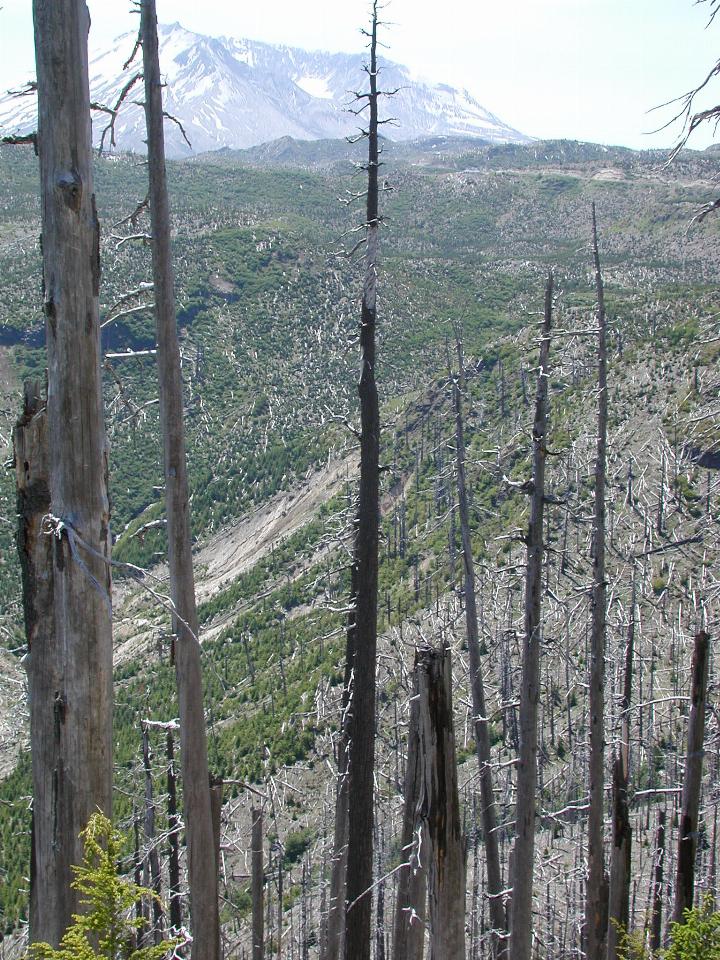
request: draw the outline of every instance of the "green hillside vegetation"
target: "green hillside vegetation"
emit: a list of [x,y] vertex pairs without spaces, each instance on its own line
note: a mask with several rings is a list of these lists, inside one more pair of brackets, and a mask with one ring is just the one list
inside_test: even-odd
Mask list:
[[[537,350],[535,335],[545,274],[554,266],[560,291],[551,357],[551,493],[547,522],[545,645],[542,674],[538,844],[544,874],[548,956],[561,956],[582,870],[573,847],[582,831],[577,812],[585,795],[587,625],[594,428],[593,292],[590,269],[589,205],[598,204],[610,326],[608,744],[617,739],[621,663],[629,621],[640,622],[634,693],[641,707],[633,714],[633,791],[638,819],[636,927],[647,915],[641,887],[650,874],[655,810],[667,799],[640,791],[677,786],[684,739],[690,636],[717,593],[719,482],[697,459],[717,449],[717,357],[716,220],[687,227],[717,174],[717,159],[686,152],[668,169],[662,156],[562,142],[500,147],[450,142],[388,146],[381,271],[380,377],[384,415],[380,615],[381,640],[378,799],[380,876],[397,864],[409,666],[418,639],[444,635],[455,649],[456,727],[470,870],[476,871],[475,904],[484,870],[475,813],[478,804],[462,619],[460,532],[455,513],[454,428],[447,367],[449,319],[462,320],[467,362],[466,424],[473,541],[480,590],[481,630],[503,825],[512,817],[513,760],[516,750],[527,498],[519,487],[528,478]],[[313,484],[327,462],[345,464],[348,479],[329,485],[324,503],[219,585],[199,565],[200,602],[211,768],[226,780],[224,914],[229,942],[247,945],[245,885],[232,879],[248,846],[249,785],[272,799],[272,830],[283,851],[287,913],[312,889],[308,923],[317,941],[319,904],[331,842],[332,773],[341,693],[354,438],[358,265],[338,255],[353,215],[336,200],[356,184],[343,144],[280,144],[170,164],[194,534],[199,546],[244,524],[260,507]],[[160,452],[153,356],[117,357],[155,345],[150,309],[122,316],[106,327],[106,383],[115,559],[151,568],[164,556]],[[166,610],[117,569],[116,820],[125,830],[142,807],[139,721],[177,717]],[[16,414],[19,382],[42,374],[36,161],[29,150],[1,148],[0,200],[0,346],[9,371],[2,394],[3,438]],[[144,226],[115,226],[144,196],[143,167],[123,157],[98,160],[96,187],[103,231],[103,314],[150,275],[147,248],[117,239]],[[30,763],[25,753],[0,788],[0,921],[8,934],[26,914]],[[23,654],[18,575],[13,553],[14,477],[7,470],[0,479],[0,593],[3,645]],[[156,791],[164,794],[163,743],[154,740]],[[513,830],[501,829],[505,865]],[[629,603],[634,572],[639,585],[636,610]],[[707,799],[716,799],[716,782],[708,771]],[[142,291],[119,310],[143,304]],[[168,828],[161,801],[157,831]]]

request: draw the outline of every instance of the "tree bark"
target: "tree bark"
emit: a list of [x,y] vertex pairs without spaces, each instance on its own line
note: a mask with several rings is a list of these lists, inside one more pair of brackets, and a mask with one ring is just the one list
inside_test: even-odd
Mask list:
[[[150,746],[148,729],[143,723],[141,727],[142,741],[143,763],[145,778],[145,805],[144,832],[146,848],[145,859],[145,866],[143,882],[145,886],[149,886],[156,896],[152,901],[153,924],[152,929],[152,942],[157,945],[162,937],[162,923],[163,913],[160,899],[161,889],[161,877],[159,856],[157,847],[155,843],[155,809],[154,804]],[[149,874],[150,883],[146,880]]]
[[[42,239],[48,375],[47,418],[49,513],[53,539],[52,602],[50,620],[35,624],[30,683],[34,698],[33,743],[34,789],[38,792],[33,843],[35,892],[30,940],[46,940],[55,947],[78,907],[78,892],[71,889],[71,865],[83,861],[81,832],[97,808],[111,816],[112,762],[112,662],[110,550],[106,444],[103,415],[98,307],[100,270],[99,231],[93,190],[87,48],[89,17],[84,0],[33,0],[38,96],[38,141],[42,203]],[[39,669],[48,670],[45,678],[31,676]]]
[[678,845],[673,920],[678,923],[684,923],[684,912],[693,907],[695,862],[697,849],[699,804],[702,781],[702,770],[704,754],[704,732],[708,674],[709,635],[701,630],[695,638],[692,667],[691,707],[688,725],[687,752],[683,785],[681,818]]
[[499,959],[505,954],[506,921],[504,904],[501,896],[502,880],[497,832],[497,817],[491,760],[489,729],[481,664],[475,582],[465,470],[465,447],[462,399],[464,390],[464,362],[462,342],[456,330],[456,344],[459,368],[453,391],[456,421],[456,452],[458,505],[463,553],[466,635],[468,647],[475,739],[481,790],[481,815],[486,855],[487,885],[490,919],[493,930],[491,940],[493,956]]
[[624,679],[621,716],[621,737],[620,752],[615,758],[613,768],[613,836],[608,909],[607,960],[620,960],[620,950],[623,933],[628,933],[630,896],[632,831],[629,817],[628,796],[630,765],[630,714],[634,650],[637,573],[635,568],[633,575],[631,613],[625,657]]
[[182,909],[180,889],[179,844],[180,823],[177,811],[177,791],[174,754],[174,741],[172,730],[167,728],[166,735],[167,784],[168,798],[167,808],[168,812],[168,845],[169,914],[172,933],[178,934],[182,925]]
[[553,300],[553,276],[550,272],[546,286],[532,442],[533,458],[530,518],[527,539],[527,555],[522,687],[520,701],[520,748],[517,772],[516,831],[513,863],[510,938],[510,960],[530,960],[532,948],[533,916],[533,890],[538,736],[538,705],[540,697],[540,652],[542,640],[542,620],[543,527],[545,499],[545,465],[547,453],[549,356]]
[[[56,737],[47,733],[55,729],[54,701],[59,685],[61,662],[53,642],[53,539],[42,532],[42,518],[50,512],[48,465],[46,404],[39,382],[25,382],[23,411],[14,431],[14,456],[16,476],[18,527],[17,542],[21,568],[25,627],[28,649],[26,662],[28,674],[33,775],[33,806],[30,877],[30,934],[38,939],[46,939],[39,931],[53,918],[64,914],[65,891],[59,886],[55,863],[46,856],[52,846],[53,802],[53,774],[59,760]],[[38,875],[37,864],[47,864]]]
[[588,849],[588,869],[585,912],[585,935],[587,960],[603,960],[606,947],[608,881],[605,869],[603,840],[604,800],[604,713],[606,610],[605,545],[606,510],[605,501],[607,446],[607,359],[604,290],[599,256],[595,208],[592,204],[592,236],[597,298],[598,332],[598,398],[593,537],[593,573],[589,700],[590,722]]
[[464,844],[458,799],[456,754],[453,727],[451,666],[450,651],[425,648],[416,655],[416,665],[419,705],[419,745],[422,767],[423,794],[422,811],[428,842],[428,890],[430,925],[430,960],[465,960],[465,900],[466,886]]
[[[348,617],[346,644],[346,656],[342,700],[342,710],[338,748],[338,777],[336,786],[333,855],[331,865],[330,891],[325,933],[321,947],[320,960],[338,960],[343,955],[345,931],[346,887],[349,816],[349,712],[354,658],[354,611],[352,604]],[[356,569],[353,565],[351,572],[351,595],[355,597]]]
[[624,770],[622,756],[616,755],[613,764],[613,838],[608,909],[607,948],[607,960],[620,960],[625,954],[621,951],[623,934],[628,932],[631,867],[631,846],[632,834],[628,806],[628,785]]
[[651,928],[649,945],[653,957],[660,949],[662,942],[663,885],[664,873],[665,845],[665,824],[666,816],[665,811],[659,810],[655,847],[655,858],[653,876],[652,907]]
[[251,845],[251,860],[252,916],[252,960],[263,960],[264,954],[264,898],[263,894],[264,884],[263,851],[263,817],[261,809],[253,808],[251,812],[252,822]]
[[377,259],[379,224],[378,203],[378,133],[377,0],[374,0],[370,35],[369,94],[365,95],[369,105],[366,229],[366,255],[360,326],[361,372],[359,387],[361,429],[359,498],[354,549],[354,594],[351,605],[355,608],[348,627],[348,651],[352,664],[352,683],[348,706],[348,780],[349,800],[345,935],[345,960],[369,960],[371,943],[374,812],[374,769],[375,747],[378,552],[380,510],[379,499],[379,458],[380,436],[379,407],[376,379],[376,343]]
[[408,734],[408,748],[405,777],[401,859],[408,865],[399,870],[393,932],[393,960],[422,960],[424,944],[427,888],[426,840],[423,836],[424,827],[420,815],[420,808],[422,797],[422,760],[419,743],[419,708],[417,675],[415,671],[413,695],[410,701],[410,714]]
[[161,425],[163,440],[170,591],[174,609],[175,660],[180,720],[181,751],[192,930],[192,960],[217,960],[219,955],[218,876],[212,820],[198,624],[192,557],[183,408],[183,391],[175,310],[173,272],[170,239],[170,220],[165,165],[161,83],[159,67],[155,0],[141,0],[141,28],[145,90],[153,270]]

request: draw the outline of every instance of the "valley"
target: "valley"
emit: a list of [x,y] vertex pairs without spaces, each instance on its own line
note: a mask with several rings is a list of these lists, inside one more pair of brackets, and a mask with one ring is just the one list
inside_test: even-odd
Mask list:
[[[455,733],[468,868],[467,943],[472,958],[489,957],[486,884],[469,684],[455,468],[454,419],[448,369],[454,319],[462,324],[466,362],[466,441],[483,672],[487,691],[504,881],[513,837],[525,556],[532,415],[544,280],[553,268],[558,289],[550,361],[550,420],[541,685],[535,918],[541,957],[578,957],[583,890],[588,728],[588,639],[595,400],[594,309],[589,210],[596,202],[609,323],[607,766],[620,737],[622,672],[629,629],[635,630],[631,718],[633,855],[632,930],[643,931],[649,922],[657,813],[668,813],[666,885],[672,885],[693,637],[700,627],[717,636],[720,482],[710,463],[718,445],[718,223],[691,218],[715,194],[717,155],[684,151],[670,167],[664,155],[561,141],[493,146],[462,137],[384,144],[378,352],[383,425],[376,871],[374,901],[381,946],[390,957],[413,656],[422,643],[443,640],[453,651]],[[360,264],[341,252],[352,247],[353,210],[338,201],[357,190],[353,149],[343,141],[283,139],[244,151],[225,151],[169,163],[199,605],[212,773],[226,780],[221,837],[225,955],[239,958],[249,952],[249,873],[250,806],[262,804],[267,829],[268,956],[317,957],[327,905],[353,508]],[[99,157],[95,184],[102,227],[102,315],[115,561],[147,569],[144,585],[165,596],[163,506],[151,312],[143,285],[149,278],[148,246],[125,238],[145,230],[145,221],[122,223],[144,197],[144,169],[134,156]],[[0,916],[8,947],[27,914],[29,760],[24,752],[23,637],[18,572],[13,545],[14,477],[9,469],[0,476],[0,732]],[[139,721],[168,722],[177,716],[166,607],[118,566],[115,573],[115,820],[130,834],[143,806]],[[23,378],[43,378],[36,164],[31,148],[1,147],[0,157],[0,444],[6,461]],[[703,892],[716,885],[718,726],[714,709],[708,716],[698,883]],[[158,837],[166,831],[164,739],[152,733]]]

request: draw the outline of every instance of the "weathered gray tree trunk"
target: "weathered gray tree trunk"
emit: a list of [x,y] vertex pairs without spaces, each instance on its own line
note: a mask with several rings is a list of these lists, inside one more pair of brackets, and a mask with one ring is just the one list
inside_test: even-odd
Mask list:
[[549,356],[553,301],[553,276],[551,272],[546,285],[532,441],[533,456],[530,517],[527,538],[527,554],[522,686],[520,700],[520,748],[517,772],[516,835],[513,858],[510,940],[510,960],[530,960],[532,948],[533,916],[533,891],[538,738],[537,733],[540,692],[540,652],[542,640],[542,620],[543,527],[545,499],[545,466],[547,453]]
[[426,842],[423,838],[424,826],[420,816],[420,806],[422,798],[422,760],[419,743],[419,703],[416,671],[414,675],[413,695],[410,702],[410,713],[408,733],[408,747],[405,778],[401,859],[408,865],[399,871],[393,931],[393,960],[422,960],[424,944],[427,888],[427,855]]
[[180,888],[179,843],[180,822],[177,810],[177,790],[174,755],[174,740],[172,730],[169,726],[166,735],[167,784],[168,800],[167,804],[168,818],[168,845],[169,914],[171,929],[175,934],[179,933],[182,923],[182,908]]
[[175,660],[180,720],[181,758],[188,860],[193,960],[216,960],[219,954],[218,875],[212,819],[198,624],[192,557],[183,409],[183,391],[175,310],[173,272],[170,239],[170,219],[165,166],[162,99],[157,40],[157,20],[154,0],[141,0],[141,21],[148,155],[150,209],[152,228],[152,249],[161,427],[163,439],[170,591],[174,609]]
[[143,723],[141,727],[142,741],[143,763],[145,778],[145,807],[144,830],[146,849],[144,861],[144,869],[143,884],[151,889],[156,896],[152,901],[153,924],[152,929],[152,942],[157,945],[162,938],[163,926],[163,917],[162,904],[160,899],[161,889],[161,876],[159,856],[157,846],[155,842],[155,815],[149,734],[147,726]]
[[605,499],[607,449],[607,369],[606,324],[603,283],[599,255],[595,207],[593,203],[592,212],[592,237],[597,297],[598,337],[598,399],[593,536],[593,573],[589,700],[590,725],[588,848],[588,869],[585,910],[585,937],[587,960],[603,960],[606,947],[608,882],[605,869],[603,839],[604,799],[605,706],[604,702],[606,614],[605,539],[606,516]]
[[[48,466],[46,405],[39,382],[26,382],[24,389],[23,411],[14,431],[14,453],[16,476],[18,524],[17,543],[21,567],[25,626],[28,649],[28,672],[33,772],[33,809],[30,884],[30,914],[31,936],[44,940],[43,924],[67,910],[63,905],[65,894],[58,881],[56,867],[45,851],[52,849],[53,799],[53,781],[59,758],[56,737],[47,734],[55,729],[55,696],[60,684],[60,658],[53,642],[53,539],[42,532],[42,521],[50,510]],[[37,875],[37,860],[49,866]]]
[[84,0],[33,0],[38,96],[38,141],[42,203],[42,239],[48,375],[47,421],[49,509],[48,529],[53,531],[52,599],[47,593],[41,621],[31,625],[30,682],[33,700],[32,743],[35,814],[31,940],[45,940],[56,946],[78,905],[78,892],[71,889],[71,865],[82,861],[81,831],[98,808],[110,816],[112,779],[112,667],[110,546],[106,443],[103,416],[98,309],[99,279],[99,232],[93,188],[87,56],[88,12]]
[[655,847],[655,858],[653,874],[652,907],[649,946],[653,957],[659,951],[662,944],[663,887],[664,875],[665,843],[665,824],[666,816],[665,811],[659,810]]
[[[349,725],[349,700],[351,695],[352,667],[354,660],[354,612],[352,608],[348,616],[345,671],[343,689],[341,725],[337,756],[338,772],[335,801],[335,817],[328,911],[324,936],[321,945],[320,960],[339,960],[344,949],[348,836],[349,779],[348,772]],[[356,572],[353,568],[351,591],[353,595]]]
[[698,817],[704,753],[704,732],[708,674],[709,635],[701,630],[695,637],[692,667],[691,707],[688,725],[688,735],[678,846],[673,919],[677,923],[684,923],[684,910],[693,908],[694,876],[698,834]]
[[491,762],[489,730],[481,665],[474,569],[465,470],[465,448],[463,415],[464,365],[462,342],[457,330],[456,341],[459,371],[453,388],[456,422],[456,452],[458,507],[461,531],[464,572],[465,618],[470,670],[471,693],[473,706],[475,738],[481,789],[481,816],[486,854],[487,888],[490,918],[493,929],[492,942],[493,955],[499,959],[505,952],[506,916],[501,894],[502,880],[497,833],[497,818]]
[[263,819],[262,810],[254,807],[251,812],[252,824],[251,831],[251,879],[252,901],[252,960],[264,960],[264,894],[263,839]]
[[347,655],[353,667],[348,709],[348,844],[346,877],[345,960],[370,960],[372,899],[374,813],[378,551],[380,513],[379,494],[379,461],[380,439],[379,406],[376,379],[377,256],[379,227],[378,196],[378,125],[377,4],[374,0],[370,36],[369,93],[363,95],[369,107],[368,140],[366,230],[366,255],[360,326],[361,372],[359,384],[360,414],[360,468],[359,501],[355,533],[352,614],[348,626]]
[[613,766],[613,832],[608,909],[607,954],[608,960],[620,960],[619,952],[623,933],[628,933],[630,897],[632,831],[629,817],[628,794],[630,767],[630,710],[631,702],[634,647],[637,571],[634,569],[630,621],[626,648],[621,720],[621,741],[619,754],[615,758]]
[[456,753],[453,726],[451,662],[450,651],[446,649],[425,648],[416,655],[416,665],[419,705],[419,745],[422,767],[423,794],[422,811],[428,843],[428,889],[430,928],[430,960],[465,960],[465,908],[466,876],[464,842],[458,799]]

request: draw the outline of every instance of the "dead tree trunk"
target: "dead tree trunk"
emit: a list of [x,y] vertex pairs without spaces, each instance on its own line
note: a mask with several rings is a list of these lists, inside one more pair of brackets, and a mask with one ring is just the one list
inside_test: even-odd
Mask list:
[[416,655],[416,665],[419,705],[419,748],[421,757],[423,790],[422,811],[428,842],[428,890],[430,925],[430,960],[465,960],[465,898],[466,888],[464,842],[458,799],[456,754],[453,727],[451,661],[449,649],[425,648]]
[[43,920],[47,911],[46,921],[66,911],[59,896],[66,894],[60,887],[55,869],[48,869],[37,875],[37,863],[48,859],[42,848],[52,849],[53,837],[47,833],[52,829],[54,792],[52,785],[59,758],[57,739],[46,732],[55,728],[55,697],[60,685],[60,654],[53,642],[53,539],[42,532],[43,518],[50,512],[50,497],[48,467],[46,404],[39,382],[26,382],[24,389],[23,412],[14,430],[14,453],[16,476],[18,525],[17,542],[21,568],[25,627],[28,650],[28,672],[33,772],[33,806],[30,877],[30,925],[32,937],[43,940]]
[[530,960],[532,949],[533,915],[533,891],[538,738],[537,733],[540,692],[540,651],[542,640],[542,620],[543,527],[545,499],[545,465],[547,453],[549,355],[553,300],[553,276],[550,272],[546,286],[532,442],[533,458],[530,517],[527,539],[527,555],[522,687],[520,702],[520,748],[517,772],[516,831],[513,863],[510,938],[510,960]]
[[378,131],[377,0],[374,1],[370,36],[369,93],[360,95],[369,108],[368,139],[366,230],[366,255],[360,326],[361,372],[359,387],[361,431],[359,500],[354,545],[354,595],[351,602],[354,610],[348,630],[348,653],[352,658],[352,684],[348,707],[348,781],[349,799],[345,937],[345,960],[369,960],[371,943],[374,800],[378,554],[380,508],[379,503],[379,460],[380,438],[379,406],[376,379],[376,344],[377,256],[380,219],[378,209],[378,172],[379,164]]
[[493,929],[492,941],[493,955],[498,958],[504,955],[506,924],[504,904],[501,896],[502,880],[497,834],[497,817],[492,774],[489,731],[481,663],[475,583],[465,469],[465,446],[462,398],[464,390],[464,360],[462,342],[456,330],[456,342],[459,370],[453,389],[456,421],[456,451],[458,507],[461,531],[464,571],[465,614],[475,738],[481,789],[481,815],[486,853],[487,887],[490,918]]
[[615,758],[613,768],[613,834],[608,909],[607,960],[618,960],[622,934],[628,932],[630,896],[632,831],[629,817],[628,796],[630,764],[630,708],[631,704],[634,646],[637,573],[634,569],[631,605],[631,611],[625,659],[623,694],[621,708],[621,737],[620,752]]
[[[349,787],[349,706],[353,673],[354,653],[354,610],[351,606],[348,618],[346,644],[346,657],[342,701],[342,710],[337,758],[338,772],[335,802],[335,821],[328,911],[325,935],[321,947],[320,960],[339,960],[344,949],[348,839]],[[353,566],[351,573],[351,595],[355,596],[356,570]]]
[[172,730],[168,728],[166,734],[167,785],[168,799],[167,805],[168,815],[168,843],[169,916],[172,933],[178,934],[182,925],[182,909],[180,887],[179,840],[180,822],[177,810],[177,789],[174,758],[174,741]]
[[628,932],[631,859],[631,842],[632,834],[629,817],[627,790],[628,786],[623,767],[622,756],[616,755],[613,764],[613,791],[612,795],[613,809],[613,841],[608,907],[607,949],[608,960],[618,960],[622,956],[621,947],[623,934]]
[[252,902],[252,960],[263,960],[264,954],[264,901],[263,890],[264,886],[263,849],[263,817],[261,809],[253,808],[251,812],[252,822],[251,845],[251,874]]
[[655,858],[653,876],[652,907],[651,925],[649,945],[652,957],[656,955],[660,949],[662,942],[663,885],[664,879],[665,835],[665,824],[666,814],[662,809],[658,814],[655,848]]
[[399,871],[394,921],[393,940],[393,960],[422,960],[424,944],[427,889],[427,855],[420,810],[422,798],[422,760],[419,743],[419,706],[416,670],[413,694],[410,703],[410,713],[408,733],[408,748],[405,778],[401,859],[406,865]]
[[[34,700],[32,709],[41,713],[32,723],[32,748],[36,804],[33,852],[36,910],[31,918],[31,940],[45,940],[55,946],[78,908],[78,892],[71,889],[71,865],[82,861],[81,831],[96,810],[111,814],[112,762],[112,666],[110,550],[106,444],[103,415],[98,307],[100,269],[99,230],[93,189],[87,49],[89,18],[84,0],[33,0],[38,96],[38,142],[42,199],[42,239],[48,375],[47,423],[49,507],[46,533],[53,532],[52,613],[42,611],[43,622],[35,624],[30,670]],[[42,680],[32,675],[39,669],[49,670]]]
[[709,635],[701,630],[695,638],[692,667],[691,709],[688,724],[688,740],[682,798],[682,807],[678,846],[673,920],[678,923],[684,922],[684,911],[693,907],[694,875],[698,833],[698,819],[704,749],[705,712],[708,674]]
[[155,0],[141,0],[141,21],[148,155],[150,209],[153,239],[152,250],[161,426],[163,438],[170,591],[174,609],[175,660],[180,720],[181,751],[192,930],[192,960],[217,960],[219,953],[218,874],[213,833],[198,624],[192,557],[183,408],[183,390],[175,309],[173,272],[170,239],[170,219],[165,166],[162,97],[159,65]]
[[154,944],[158,944],[162,937],[162,906],[160,898],[161,888],[161,877],[159,856],[157,847],[155,843],[155,815],[149,734],[147,726],[143,723],[141,727],[142,741],[143,763],[145,778],[145,807],[144,830],[146,847],[144,876],[143,881],[144,885],[152,890],[155,895],[152,901],[153,924],[152,933],[152,940]]
[[607,922],[607,878],[605,868],[603,842],[604,796],[605,707],[604,702],[606,613],[605,542],[606,513],[605,498],[607,448],[607,370],[606,325],[603,283],[599,256],[595,207],[593,203],[592,212],[592,236],[597,298],[598,332],[598,398],[593,537],[593,573],[589,700],[590,726],[588,849],[588,870],[585,912],[585,935],[587,960],[602,960],[605,954]]

